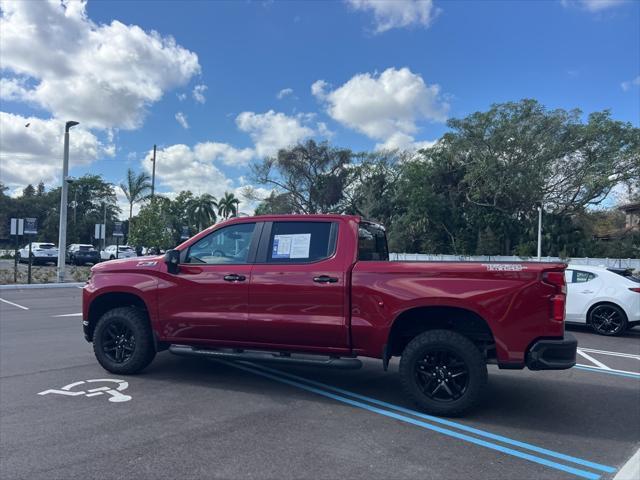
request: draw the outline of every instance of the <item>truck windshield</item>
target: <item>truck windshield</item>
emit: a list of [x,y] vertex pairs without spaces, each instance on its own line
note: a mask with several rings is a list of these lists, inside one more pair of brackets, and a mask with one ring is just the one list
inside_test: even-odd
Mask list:
[[362,222],[359,225],[358,260],[365,261],[388,261],[389,257],[385,230],[382,226],[374,223]]

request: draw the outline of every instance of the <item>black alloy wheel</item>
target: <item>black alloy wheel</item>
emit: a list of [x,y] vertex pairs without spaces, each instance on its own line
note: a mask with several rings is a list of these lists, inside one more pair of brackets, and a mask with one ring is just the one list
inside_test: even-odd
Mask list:
[[433,401],[442,402],[452,402],[462,397],[467,390],[469,383],[469,370],[463,359],[452,350],[445,347],[434,347],[425,352],[422,359],[415,363],[414,373],[416,382],[423,394]]
[[607,336],[614,336],[619,334],[626,330],[627,324],[627,320],[623,311],[617,306],[609,304],[603,304],[595,307],[589,314],[589,323],[591,327],[596,333]]
[[113,321],[102,332],[102,337],[101,342],[104,353],[107,358],[113,362],[119,364],[126,363],[132,356],[135,349],[136,342],[134,332],[123,322]]

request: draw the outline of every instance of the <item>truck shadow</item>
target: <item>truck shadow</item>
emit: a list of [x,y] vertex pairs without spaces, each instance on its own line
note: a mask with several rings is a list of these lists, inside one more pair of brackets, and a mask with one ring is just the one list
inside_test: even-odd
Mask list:
[[[488,430],[495,433],[534,442],[539,440],[544,444],[566,437],[570,442],[578,437],[595,446],[598,439],[610,442],[637,443],[637,427],[640,423],[640,382],[635,379],[574,370],[559,372],[515,372],[501,371],[491,368],[486,395],[480,405],[465,417],[451,420],[466,425]],[[146,381],[159,380],[260,395],[284,404],[302,399],[308,399],[325,404],[334,403],[331,399],[251,373],[240,370],[215,360],[192,358],[180,358],[163,353],[144,375]],[[356,371],[346,371],[305,367],[276,367],[277,370],[395,405],[417,411],[416,407],[403,393],[397,373],[397,365],[392,364],[388,372],[382,372],[379,362],[365,361],[364,369]],[[561,442],[555,448],[562,449]]]

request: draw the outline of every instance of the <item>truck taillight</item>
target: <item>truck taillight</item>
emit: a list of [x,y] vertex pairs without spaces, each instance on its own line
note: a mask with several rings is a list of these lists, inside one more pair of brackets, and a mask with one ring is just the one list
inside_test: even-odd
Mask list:
[[564,274],[564,272],[560,271],[549,271],[543,273],[543,281],[549,284],[556,286],[558,292],[566,295],[566,284]]
[[564,273],[563,271],[547,271],[549,272],[544,272],[542,277],[544,282],[556,287],[557,294],[551,297],[551,312],[553,320],[561,322],[564,321],[565,313],[566,291],[566,285]]
[[632,292],[640,293],[640,288],[629,288],[629,290],[634,291]]

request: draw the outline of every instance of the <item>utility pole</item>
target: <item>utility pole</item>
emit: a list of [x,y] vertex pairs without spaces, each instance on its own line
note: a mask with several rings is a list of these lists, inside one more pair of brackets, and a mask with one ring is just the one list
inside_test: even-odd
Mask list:
[[64,147],[63,156],[63,169],[60,210],[59,231],[57,274],[57,282],[60,283],[64,282],[65,270],[66,244],[67,212],[68,182],[69,148],[69,129],[79,124],[77,121],[67,121],[65,127]]
[[152,163],[153,161],[152,176],[151,196],[152,200],[154,198],[155,186],[155,180],[156,160],[156,146],[154,143],[153,150],[153,154]]
[[541,253],[542,231],[542,201],[538,206],[538,231],[537,252],[537,257],[538,261],[541,261]]

